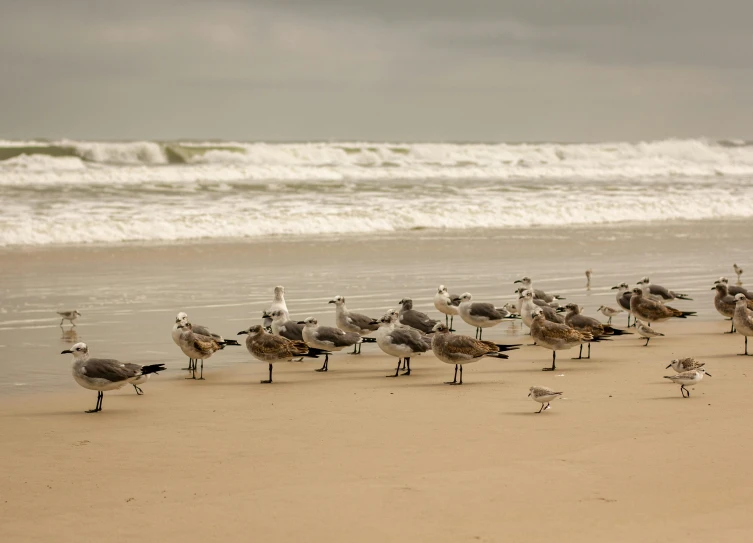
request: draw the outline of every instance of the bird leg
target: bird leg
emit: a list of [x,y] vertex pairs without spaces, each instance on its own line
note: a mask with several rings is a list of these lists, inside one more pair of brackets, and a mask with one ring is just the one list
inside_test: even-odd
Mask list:
[[[591,349],[591,345],[589,341],[588,346],[588,352],[587,359],[590,359],[591,357],[591,352],[590,354]],[[582,344],[581,345],[582,347]]]
[[181,369],[185,370],[189,370],[189,372],[192,368],[193,359],[189,358],[189,363],[188,367],[184,368]]
[[453,328],[454,316],[450,316],[450,320],[449,329],[450,332],[454,332],[455,331]]
[[734,320],[731,324],[731,330],[729,332],[725,332],[725,334],[728,334],[735,333]]
[[647,338],[646,339],[646,344],[645,342],[644,346],[647,346],[651,338],[649,337]]
[[93,413],[101,411],[102,407],[101,408],[102,404],[103,393],[102,391],[98,391],[97,400],[96,404],[95,409],[85,411],[85,413]]
[[[204,380],[203,375],[203,359],[201,359],[201,361],[200,376],[198,380]],[[195,367],[194,370],[195,372]]]
[[328,369],[328,354],[325,355],[325,360],[322,367],[318,369],[317,369],[314,371],[321,372],[326,372]]
[[554,371],[556,368],[555,362],[556,360],[556,352],[557,351],[553,350],[552,367],[550,368],[542,368],[542,371]]
[[541,406],[540,410],[534,413],[541,413],[544,409],[544,403],[542,403]]
[[[480,326],[478,329],[478,339],[481,340],[482,340],[483,329]],[[461,365],[461,369],[462,370],[462,367]],[[463,372],[461,371],[461,373]]]
[[410,364],[410,357],[404,359],[404,366],[408,369],[401,375],[411,375]]
[[610,317],[612,316],[608,317],[608,321],[607,324],[610,325],[611,325],[611,323],[612,317]]
[[399,358],[398,361],[396,370],[394,374],[395,375],[388,375],[385,377],[397,377],[399,374],[399,370],[401,369],[401,365],[402,359]]
[[269,365],[269,379],[267,380],[261,380],[260,383],[265,384],[273,383],[272,382],[272,376],[273,366],[270,362]]
[[748,336],[744,336],[745,342],[745,349],[744,353],[738,355],[741,356],[753,356],[753,354],[749,354],[748,351]]
[[576,357],[571,358],[577,360],[582,358],[582,349],[583,345],[581,343],[580,346],[579,355],[576,359]]
[[454,378],[452,382],[445,382],[445,384],[448,384],[453,385],[457,384],[457,378],[458,368],[458,364],[455,364],[455,371]]
[[132,386],[133,386],[138,396],[143,394],[143,390],[139,387],[137,385],[133,384]]
[[184,379],[196,379],[195,375],[196,367],[195,360],[193,360],[193,364],[192,365],[190,361],[188,370],[192,372],[192,376]]
[[60,324],[61,328],[62,327],[64,320],[65,319],[61,319]]

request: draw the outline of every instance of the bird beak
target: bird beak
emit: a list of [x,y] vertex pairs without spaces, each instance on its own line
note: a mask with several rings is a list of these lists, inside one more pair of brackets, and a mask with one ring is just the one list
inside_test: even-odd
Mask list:
[[[514,284],[523,282],[520,280],[516,280],[515,279]],[[530,397],[530,394],[529,395]]]
[[305,325],[306,324],[305,321],[298,321],[297,324],[301,325]]
[[528,397],[531,397],[531,393],[529,391]]
[[62,354],[71,354],[74,352],[70,350],[65,350],[60,353]]
[[330,300],[328,303],[334,304],[335,302],[336,304],[335,300]]
[[238,335],[247,335],[248,333],[248,331],[244,330],[245,331],[241,331],[236,334]]
[[709,372],[704,372],[706,376],[712,377],[711,374],[707,373]]
[[615,290],[616,290],[620,288],[619,286],[615,286],[610,289]]
[[671,364],[670,364],[664,369],[669,369],[671,366]]
[[711,290],[716,290],[716,286],[715,286],[710,289]]

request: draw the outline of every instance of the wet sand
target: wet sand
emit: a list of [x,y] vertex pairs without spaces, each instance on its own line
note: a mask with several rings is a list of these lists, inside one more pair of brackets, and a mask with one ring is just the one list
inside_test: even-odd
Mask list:
[[[751,251],[753,243],[729,229],[677,225],[655,229],[605,228],[588,236],[555,230],[440,236],[416,232],[394,237],[321,242],[67,248],[4,252],[0,265],[2,279],[0,419],[3,491],[0,501],[0,539],[9,541],[154,540],[355,540],[490,541],[550,538],[564,541],[744,541],[752,535],[750,468],[744,460],[751,446],[747,392],[752,358],[741,357],[743,337],[723,334],[730,326],[710,309],[710,283]],[[344,294],[351,309],[378,314],[410,294],[420,308],[436,315],[430,301],[437,283],[503,303],[512,298],[513,280],[524,273],[586,307],[587,314],[614,299],[609,287],[623,280],[633,283],[645,274],[695,298],[676,307],[699,311],[699,317],[655,326],[668,336],[652,340],[648,347],[635,335],[593,345],[593,360],[570,361],[578,349],[559,353],[558,372],[540,372],[552,360],[550,351],[525,345],[504,361],[489,359],[466,367],[463,387],[446,386],[453,370],[430,355],[412,359],[413,376],[388,379],[396,363],[370,343],[360,357],[335,354],[328,375],[312,371],[321,361],[276,365],[274,385],[261,385],[267,366],[253,361],[244,348],[227,349],[206,362],[204,382],[185,380],[185,359],[168,337],[174,315],[180,310],[230,336],[257,319],[276,283],[286,284],[291,313],[332,322],[331,296]],[[49,310],[75,304],[82,312],[76,339],[88,342],[94,355],[141,362],[167,362],[169,370],[149,380],[139,398],[130,387],[106,394],[102,414],[83,414],[95,404],[96,393],[79,388],[70,377],[71,356],[57,354],[75,339],[60,330]],[[685,400],[665,376],[670,359],[690,355],[707,362],[711,374]],[[548,385],[566,392],[547,412],[534,414],[540,405],[526,397],[529,385]],[[485,333],[485,337],[507,343],[530,343],[520,325],[504,324]],[[595,269],[591,292],[584,290],[586,267]]]

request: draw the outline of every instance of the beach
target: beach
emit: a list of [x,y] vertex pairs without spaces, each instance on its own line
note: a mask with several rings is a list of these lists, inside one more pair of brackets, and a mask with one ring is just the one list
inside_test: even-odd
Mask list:
[[[750,472],[744,458],[752,443],[746,432],[748,371],[752,358],[740,357],[744,342],[713,309],[711,285],[721,275],[730,276],[733,261],[744,265],[753,245],[742,220],[473,231],[410,231],[382,235],[173,243],[5,248],[0,259],[3,295],[0,319],[0,417],[3,493],[0,503],[0,538],[9,541],[79,541],[92,538],[201,541],[207,539],[282,541],[361,540],[493,541],[548,538],[564,541],[742,541],[752,530]],[[645,343],[636,334],[593,345],[591,360],[570,360],[578,349],[558,352],[557,372],[540,372],[551,363],[551,351],[533,346],[521,323],[505,323],[484,332],[484,339],[523,345],[506,360],[486,359],[465,367],[463,387],[449,387],[453,368],[427,354],[411,359],[412,375],[388,379],[397,362],[368,343],[360,356],[335,353],[326,374],[315,373],[321,360],[276,365],[273,385],[260,385],[267,369],[242,347],[228,347],[205,362],[205,381],[186,380],[186,359],[169,338],[178,310],[228,337],[257,322],[276,284],[283,284],[293,317],[315,316],[326,325],[335,320],[330,298],[343,294],[350,309],[378,317],[404,297],[413,297],[417,309],[439,318],[430,301],[439,284],[500,304],[514,300],[514,279],[530,275],[536,287],[561,294],[594,317],[599,304],[615,305],[613,285],[638,282],[644,275],[694,299],[670,304],[699,315],[654,326],[667,335]],[[96,393],[77,387],[70,374],[71,356],[58,354],[75,341],[86,341],[93,355],[141,363],[166,363],[168,370],[152,377],[138,397],[130,386],[106,394],[101,414],[83,414],[94,406]],[[670,359],[689,356],[705,361],[711,374],[683,400],[678,386],[664,379]],[[548,386],[565,393],[544,413],[527,395],[530,385]],[[54,317],[56,309],[80,309],[74,335]],[[584,269],[594,269],[591,289],[586,291]],[[473,335],[473,329],[456,319],[457,332]],[[612,325],[625,328],[625,314],[615,317]]]

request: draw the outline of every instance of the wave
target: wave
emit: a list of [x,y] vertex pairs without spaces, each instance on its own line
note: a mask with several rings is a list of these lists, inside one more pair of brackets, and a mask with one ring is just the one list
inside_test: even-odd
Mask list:
[[752,142],[693,139],[632,143],[553,144],[452,144],[430,143],[399,144],[383,143],[314,143],[280,144],[228,142],[90,142],[61,140],[56,142],[0,141],[0,185],[99,184],[140,184],[209,181],[223,182],[357,180],[403,179],[408,180],[463,179],[633,179],[666,177],[753,176],[753,146]]

